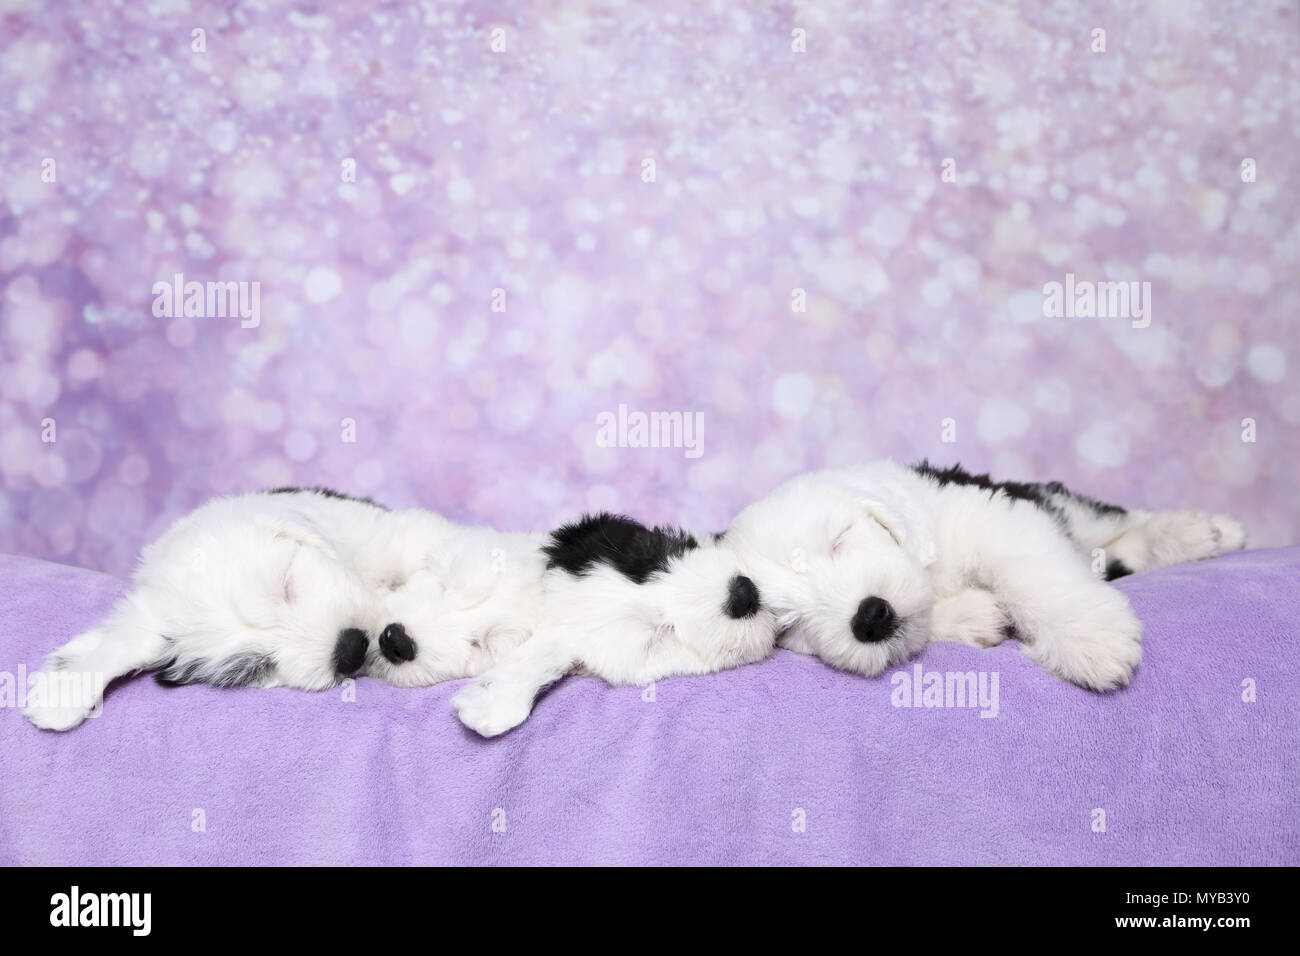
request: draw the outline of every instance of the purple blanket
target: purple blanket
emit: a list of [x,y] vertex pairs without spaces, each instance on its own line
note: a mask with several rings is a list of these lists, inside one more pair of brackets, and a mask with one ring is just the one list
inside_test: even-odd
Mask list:
[[[340,864],[540,863],[615,864],[1300,864],[1300,746],[1300,547],[1252,552],[1127,578],[1121,583],[1146,623],[1145,658],[1130,689],[1103,698],[1065,684],[1034,667],[1011,643],[987,652],[956,645],[932,645],[915,662],[873,680],[833,672],[815,660],[783,651],[762,664],[704,678],[664,680],[650,692],[570,677],[544,697],[525,726],[490,742],[461,729],[447,705],[459,683],[405,691],[364,679],[345,691],[165,689],[141,678],[110,690],[102,716],[65,735],[35,731],[12,704],[21,671],[102,615],[124,586],[114,577],[22,558],[0,556],[0,770],[0,864]],[[985,692],[984,706],[959,707],[954,679],[951,707],[907,706],[920,665],[916,704],[943,674],[974,671]]]

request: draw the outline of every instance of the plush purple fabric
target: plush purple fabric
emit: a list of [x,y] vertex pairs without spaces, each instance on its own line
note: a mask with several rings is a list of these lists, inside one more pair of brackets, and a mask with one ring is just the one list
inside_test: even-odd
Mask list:
[[[363,679],[348,703],[340,692],[167,690],[141,678],[112,690],[102,716],[63,736],[33,729],[10,704],[0,716],[0,864],[393,864],[426,863],[1300,864],[1297,777],[1300,547],[1252,552],[1138,576],[1122,582],[1147,625],[1146,658],[1129,690],[1102,698],[1062,683],[1037,669],[1011,645],[985,652],[957,645],[932,645],[917,661],[925,671],[997,671],[999,716],[983,719],[975,709],[896,708],[890,674],[872,680],[836,673],[812,659],[782,651],[762,664],[714,676],[662,681],[649,701],[641,690],[570,678],[545,697],[523,728],[492,742],[461,729],[447,705],[459,683],[407,692]],[[0,556],[0,667],[12,677],[104,612],[123,585],[112,577],[27,559]],[[1254,703],[1242,699],[1248,677],[1257,689]]]

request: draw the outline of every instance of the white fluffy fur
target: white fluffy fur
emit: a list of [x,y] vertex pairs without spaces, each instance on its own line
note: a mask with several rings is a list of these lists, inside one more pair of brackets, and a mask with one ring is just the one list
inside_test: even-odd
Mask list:
[[545,626],[451,700],[461,721],[485,737],[500,734],[526,719],[540,690],[572,671],[599,677],[612,684],[645,684],[674,675],[704,674],[757,661],[771,654],[776,640],[775,619],[764,606],[748,618],[732,619],[722,611],[730,580],[743,570],[733,550],[707,540],[699,547],[670,560],[667,570],[638,585],[608,566],[597,566],[580,578],[558,569],[547,572],[544,585],[546,594]]
[[[1123,594],[1097,578],[1088,561],[1096,547],[1135,570],[1219,555],[1245,545],[1242,527],[1230,518],[1194,512],[1099,513],[1065,494],[1053,502],[1065,515],[1065,527],[1041,508],[969,485],[943,485],[889,461],[798,476],[740,513],[725,536],[669,560],[667,569],[639,585],[600,563],[581,575],[546,568],[542,536],[463,527],[423,510],[386,511],[367,503],[310,492],[252,494],[213,501],[182,519],[144,552],[132,588],[104,623],[74,638],[47,659],[43,675],[92,674],[80,696],[35,695],[23,710],[38,727],[63,730],[75,726],[99,704],[103,686],[123,673],[171,665],[200,679],[221,683],[240,659],[271,662],[242,683],[321,690],[339,682],[332,658],[340,629],[358,627],[371,637],[363,672],[397,685],[413,686],[482,675],[451,702],[464,724],[489,737],[526,720],[539,691],[573,670],[617,684],[642,684],[676,674],[701,674],[760,660],[776,641],[840,668],[872,676],[915,653],[928,640],[957,640],[983,647],[999,644],[1013,628],[1026,654],[1064,679],[1101,691],[1126,684],[1141,657],[1141,627]],[[864,597],[888,600],[901,622],[891,638],[873,644],[854,639],[849,623]],[[763,606],[749,618],[732,619],[722,611],[729,583],[740,572],[756,582]],[[414,660],[393,664],[379,653],[377,635],[397,621],[417,645]]]
[[[1141,658],[1141,626],[1123,593],[1096,577],[1089,560],[1094,547],[1136,570],[1214,556],[1244,546],[1243,528],[1231,518],[1194,512],[1099,514],[1067,496],[1053,502],[1064,510],[1069,533],[1053,516],[1032,504],[969,485],[944,485],[886,460],[865,466],[815,472],[794,478],[739,514],[724,539],[739,552],[784,631],[779,643],[842,668],[871,676],[911,655],[928,640],[957,640],[983,647],[999,644],[1013,628],[1026,655],[1062,678],[1099,691],[1126,685]],[[850,621],[860,601],[873,595],[891,603],[902,623],[892,638],[878,643],[861,643],[851,634]]]
[[[339,630],[355,626],[371,635],[366,666],[372,675],[407,686],[470,676],[490,666],[493,656],[524,640],[536,624],[544,565],[537,548],[541,537],[460,527],[426,510],[387,511],[364,502],[308,492],[259,493],[214,500],[181,519],[143,552],[131,589],[102,624],[74,638],[46,659],[45,674],[72,672],[97,676],[87,686],[103,687],[118,676],[172,662],[201,679],[217,680],[233,659],[267,655],[275,668],[252,683],[320,690],[339,683],[332,658]],[[97,694],[90,699],[29,700],[24,712],[38,727],[61,730],[76,726],[99,702]],[[412,636],[423,645],[418,661],[393,666],[379,655],[375,638],[389,622],[415,610],[421,615],[407,619]]]
[[[215,500],[180,520],[144,552],[130,592],[100,626],[78,636],[48,657],[43,673],[94,675],[71,688],[94,688],[88,693],[35,696],[23,711],[37,727],[62,730],[77,726],[99,703],[103,686],[119,676],[169,663],[204,680],[220,683],[234,660],[270,658],[274,666],[247,683],[317,690],[338,684],[333,657],[339,630],[356,627],[370,635],[364,673],[403,687],[474,676],[501,664],[455,698],[462,721],[486,736],[504,731],[527,717],[537,691],[573,668],[615,683],[642,683],[679,673],[699,673],[760,659],[775,645],[775,627],[770,614],[734,621],[721,613],[729,581],[739,568],[733,552],[709,543],[672,561],[667,571],[638,586],[602,565],[581,577],[547,569],[541,547],[547,536],[461,527],[433,513],[416,509],[389,512],[364,502],[302,491],[252,494]],[[413,660],[393,664],[378,652],[378,635],[391,622],[401,622],[417,649]]]

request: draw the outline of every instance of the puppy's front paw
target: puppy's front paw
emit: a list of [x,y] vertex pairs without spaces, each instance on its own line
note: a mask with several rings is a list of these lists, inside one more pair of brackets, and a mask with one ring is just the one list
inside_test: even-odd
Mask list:
[[490,684],[475,682],[458,692],[451,700],[451,704],[461,722],[466,726],[484,737],[495,737],[513,728],[527,719],[531,710],[531,704]]
[[1127,685],[1142,657],[1141,641],[1142,625],[1118,591],[1112,593],[1121,599],[1117,602],[1106,601],[1078,616],[1055,633],[1043,635],[1024,647],[1024,651],[1049,670],[1068,681],[1096,691],[1110,691]]
[[1007,639],[1010,626],[1007,616],[992,592],[978,588],[969,588],[952,596],[936,601],[932,612],[931,639],[935,641],[955,641],[983,648],[993,647]]

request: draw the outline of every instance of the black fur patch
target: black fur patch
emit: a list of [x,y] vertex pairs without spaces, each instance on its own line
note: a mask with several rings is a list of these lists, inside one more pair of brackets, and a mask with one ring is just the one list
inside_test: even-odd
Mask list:
[[275,670],[275,661],[270,655],[247,652],[234,655],[216,664],[206,660],[190,660],[180,665],[175,657],[163,664],[161,669],[155,674],[155,680],[161,685],[171,687],[201,683],[227,688],[262,684]]
[[360,669],[364,662],[368,644],[368,638],[365,632],[356,628],[348,628],[340,632],[337,639],[332,661],[336,673],[346,677],[351,675]]
[[991,495],[1001,493],[1012,499],[1026,501],[1048,512],[1064,524],[1065,519],[1060,508],[1053,499],[1058,496],[1065,496],[1101,515],[1121,515],[1127,512],[1124,508],[1102,502],[1074,492],[1059,482],[1033,483],[1009,481],[995,483],[988,474],[971,474],[958,464],[942,469],[935,467],[926,460],[910,466],[916,473],[934,480],[942,487],[948,485],[970,485],[989,491]]
[[413,660],[417,651],[416,644],[406,633],[403,625],[399,623],[390,623],[384,630],[379,640],[380,651],[387,660],[394,665]]
[[548,560],[547,569],[559,568],[578,576],[588,572],[593,565],[606,564],[637,584],[644,583],[651,575],[665,571],[670,560],[698,547],[698,542],[693,536],[678,529],[662,527],[649,528],[626,516],[599,513],[562,526],[551,533],[549,542],[542,549]]
[[266,493],[271,494],[315,493],[328,498],[353,501],[370,505],[383,510],[390,510],[385,506],[376,502],[372,498],[348,495],[325,487],[298,487],[286,486],[272,489]]
[[1130,575],[1133,573],[1132,569],[1117,559],[1111,559],[1106,566],[1106,581],[1112,581],[1122,577]]
[[1099,515],[1106,515],[1121,516],[1128,513],[1124,507],[1103,502],[1069,489],[1061,483],[1054,481],[1043,486],[1047,492],[1067,496],[1076,502],[1087,507]]
[[1040,506],[1045,504],[1046,496],[1041,485],[1019,482],[994,482],[988,474],[972,474],[964,469],[958,464],[942,469],[934,467],[926,459],[909,467],[917,473],[935,480],[942,487],[950,484],[959,485],[972,485],[993,493],[1000,492],[1013,499],[1024,500]]
[[727,600],[723,607],[724,613],[732,619],[741,619],[751,617],[757,613],[761,606],[760,593],[751,579],[743,575],[737,574],[730,579]]

